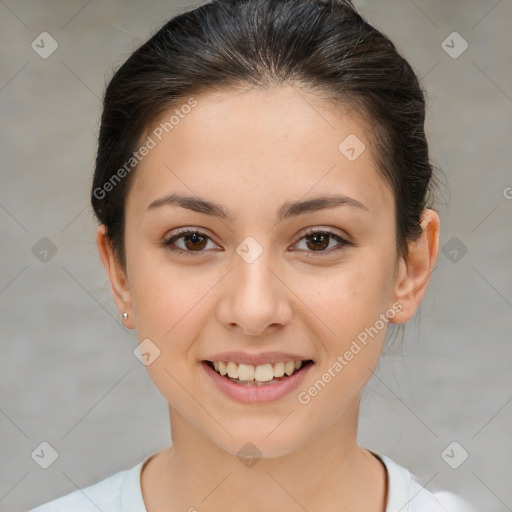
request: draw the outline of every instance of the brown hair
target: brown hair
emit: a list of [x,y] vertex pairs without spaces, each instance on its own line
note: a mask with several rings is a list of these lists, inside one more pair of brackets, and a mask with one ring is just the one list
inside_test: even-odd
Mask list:
[[[271,87],[289,83],[297,84],[342,108],[355,108],[371,125],[368,136],[376,157],[379,171],[393,191],[396,209],[396,245],[399,255],[407,256],[408,242],[413,241],[421,234],[420,216],[429,199],[434,176],[424,131],[425,101],[423,90],[411,65],[402,57],[389,38],[364,20],[349,0],[216,0],[174,17],[132,54],[114,75],[105,92],[95,171],[91,194],[92,207],[99,221],[106,226],[109,239],[122,265],[126,268],[124,241],[125,198],[136,168],[133,157],[148,129],[158,116],[174,106],[185,103],[192,95],[243,86]],[[132,167],[125,166],[130,160]]]

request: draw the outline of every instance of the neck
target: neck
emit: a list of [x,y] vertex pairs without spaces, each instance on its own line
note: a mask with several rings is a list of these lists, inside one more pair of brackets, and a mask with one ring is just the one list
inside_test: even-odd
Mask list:
[[202,506],[212,511],[231,509],[235,503],[237,508],[250,512],[265,510],[285,510],[299,506],[308,510],[340,511],[353,511],[384,512],[387,486],[385,469],[379,461],[365,449],[357,445],[357,424],[359,405],[359,396],[337,421],[315,437],[285,455],[255,459],[252,464],[221,448],[202,432],[189,423],[176,409],[170,409],[171,427],[173,444],[155,455],[152,465],[148,463],[143,473],[142,484],[144,499],[148,512],[173,509],[194,510],[191,505]]

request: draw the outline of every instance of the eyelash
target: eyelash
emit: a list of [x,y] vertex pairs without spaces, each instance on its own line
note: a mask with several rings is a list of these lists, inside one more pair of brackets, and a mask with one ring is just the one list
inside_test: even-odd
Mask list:
[[[300,239],[295,243],[297,243],[310,236],[317,234],[327,235],[339,242],[340,245],[334,249],[319,251],[305,251],[308,253],[308,257],[316,258],[325,254],[331,254],[339,251],[346,247],[357,245],[328,230],[308,229]],[[162,246],[170,250],[175,253],[193,256],[200,255],[205,252],[205,250],[195,251],[184,250],[173,246],[174,242],[186,236],[195,234],[204,237],[213,242],[209,236],[198,230],[191,230],[187,228],[179,231],[171,237],[162,241]]]

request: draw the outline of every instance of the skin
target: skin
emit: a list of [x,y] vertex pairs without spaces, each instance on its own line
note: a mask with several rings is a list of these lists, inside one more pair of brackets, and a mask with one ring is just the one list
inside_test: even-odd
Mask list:
[[[386,333],[385,327],[306,405],[299,404],[296,393],[306,390],[348,349],[354,339],[396,303],[402,308],[389,322],[404,323],[414,315],[424,295],[439,251],[439,215],[428,208],[422,213],[422,236],[410,246],[407,260],[398,257],[395,243],[394,198],[391,190],[376,169],[365,122],[355,114],[331,110],[319,98],[287,86],[268,90],[229,91],[197,96],[198,105],[140,163],[126,200],[125,245],[127,264],[125,272],[112,251],[104,226],[97,228],[97,243],[119,311],[130,313],[124,326],[136,330],[139,341],[149,338],[160,349],[160,356],[146,367],[152,380],[168,402],[173,444],[153,455],[142,471],[141,484],[147,511],[184,510],[304,511],[325,510],[351,512],[384,512],[387,498],[387,474],[380,461],[357,443],[357,426],[361,392],[379,361]],[[276,350],[301,354],[315,361],[300,389],[275,402],[253,405],[234,402],[212,385],[199,362],[216,352],[239,349],[254,353]],[[366,204],[368,212],[344,205],[276,222],[276,210],[284,203],[335,193],[342,194]],[[199,196],[224,205],[234,212],[233,223],[172,205],[145,211],[151,202],[172,192]],[[207,246],[178,239],[174,244],[195,254],[179,255],[160,244],[182,227],[197,228],[209,237]],[[342,247],[333,237],[320,248],[303,236],[306,228],[327,229],[357,245]],[[356,134],[367,148],[355,161],[349,161],[337,148],[349,134]],[[263,253],[250,265],[236,253],[236,247],[249,235],[263,247]],[[236,453],[249,441],[263,454],[252,468],[241,463]],[[168,112],[154,124],[170,117]]]

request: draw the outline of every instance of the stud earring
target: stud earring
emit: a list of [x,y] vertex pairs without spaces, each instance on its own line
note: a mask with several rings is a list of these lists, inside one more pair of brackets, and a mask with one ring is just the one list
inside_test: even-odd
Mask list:
[[126,312],[125,311],[122,315],[123,319],[126,321],[128,317],[128,313]]

